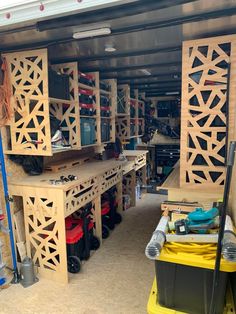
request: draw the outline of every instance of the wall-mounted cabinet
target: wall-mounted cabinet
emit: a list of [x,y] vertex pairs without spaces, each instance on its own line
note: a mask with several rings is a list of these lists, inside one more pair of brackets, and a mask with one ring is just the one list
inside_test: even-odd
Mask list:
[[[3,129],[5,154],[37,155],[50,156],[54,153],[73,149],[77,150],[81,149],[85,146],[98,146],[115,140],[115,116],[117,92],[116,89],[116,82],[113,80],[107,80],[106,84],[99,81],[99,72],[89,73],[81,73],[76,62],[65,64],[60,64],[49,66],[47,49],[10,53],[5,55],[9,71],[12,93],[11,101],[13,114],[7,126]],[[107,98],[106,109],[100,102]],[[107,84],[108,90],[105,89]]]
[[116,128],[117,136],[124,142],[128,142],[130,138],[136,138],[144,134],[144,101],[140,99],[142,98],[137,89],[135,90],[130,90],[130,86],[127,84],[123,85],[119,85],[118,88],[117,112],[116,119]]
[[114,79],[108,79],[106,80],[101,80],[100,83],[100,104],[101,126],[101,143],[115,142],[115,120],[116,116],[117,100],[117,81]]
[[130,106],[131,114],[131,138],[138,137],[142,136],[144,133],[144,101],[141,100],[141,97],[137,89],[135,89],[132,93],[133,98],[131,98]]
[[131,129],[130,128],[130,88],[128,84],[123,84],[125,85],[118,85],[117,92],[117,100],[116,121],[116,136],[123,142],[128,142],[130,138]]

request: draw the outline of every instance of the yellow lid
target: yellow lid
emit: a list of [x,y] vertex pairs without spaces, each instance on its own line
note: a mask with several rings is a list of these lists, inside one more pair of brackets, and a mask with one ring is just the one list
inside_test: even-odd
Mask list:
[[[163,248],[160,255],[156,260],[162,261],[180,264],[190,266],[210,269],[214,269],[215,265],[216,248],[216,244],[207,244],[187,243],[189,244],[182,243],[178,243],[175,242],[171,243],[166,243]],[[220,270],[226,272],[236,272],[236,263],[227,261],[222,258],[221,261],[221,265]]]

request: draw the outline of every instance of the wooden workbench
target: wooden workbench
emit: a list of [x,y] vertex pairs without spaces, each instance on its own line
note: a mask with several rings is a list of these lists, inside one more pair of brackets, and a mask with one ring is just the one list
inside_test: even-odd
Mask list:
[[[122,213],[122,187],[123,171],[126,175],[136,169],[140,169],[145,164],[142,157],[144,153],[139,151],[134,160],[124,161],[118,161],[114,159],[105,161],[90,161],[81,165],[62,171],[55,173],[44,173],[38,176],[32,176],[21,179],[12,179],[9,183],[9,191],[11,196],[15,196],[22,197],[23,202],[26,239],[27,255],[31,257],[36,265],[39,267],[39,272],[43,277],[65,283],[69,282],[68,281],[65,224],[65,218],[81,208],[89,202],[93,202],[93,217],[95,224],[95,233],[102,242],[101,201],[101,195],[113,186],[117,185],[117,198],[119,203],[118,210]],[[59,180],[61,175],[67,177],[71,174],[75,175],[77,179],[64,184],[52,185],[50,180]],[[134,194],[135,196],[135,186],[132,186]]]
[[[101,206],[100,195],[111,187],[117,184],[119,193],[122,193],[122,166],[124,162],[113,160],[107,161],[98,161],[92,162],[58,173],[45,173],[36,177],[29,177],[19,180],[11,180],[9,187],[11,196],[21,196],[23,199],[24,215],[26,235],[27,254],[32,257],[35,264],[39,266],[39,271],[42,276],[65,283],[68,282],[65,225],[65,218],[89,202],[94,202],[94,210],[93,214],[95,223],[95,233],[101,241]],[[61,175],[66,176],[70,174],[76,175],[78,179],[61,185],[51,185],[49,179],[59,179]],[[122,195],[117,197],[122,200]]]
[[157,187],[157,190],[163,190],[163,189],[168,191],[168,200],[171,201],[180,201],[195,202],[199,202],[202,204],[206,204],[215,202],[222,198],[223,194],[223,190],[222,188],[214,189],[215,190],[209,189],[205,189],[205,190],[198,188],[190,188],[188,187],[184,188],[180,188],[180,162],[178,161],[174,167],[173,171],[170,174],[161,186]]
[[[146,163],[148,150],[124,150],[124,152],[123,153],[128,160],[128,165],[130,165],[130,171],[124,173],[123,182],[123,192],[124,194],[128,194],[130,197],[130,204],[132,207],[136,205],[136,195],[135,190],[137,178],[141,181],[142,185],[146,185],[147,184],[147,180]],[[133,164],[132,168],[131,169],[132,162]],[[128,167],[127,165],[126,168]]]

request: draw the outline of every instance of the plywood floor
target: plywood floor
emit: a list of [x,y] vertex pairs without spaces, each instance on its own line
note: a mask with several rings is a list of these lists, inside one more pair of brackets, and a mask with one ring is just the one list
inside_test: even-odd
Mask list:
[[58,284],[41,278],[39,282],[33,286],[25,289],[20,285],[13,286],[0,292],[0,314],[16,314],[53,313],[100,314],[142,314],[146,313],[146,306],[154,275],[154,263],[146,258],[144,252],[146,244],[150,237],[159,218],[160,214],[159,204],[165,197],[154,194],[146,194],[136,207],[131,209],[124,213],[124,219],[121,225],[116,228],[108,239],[104,241],[104,245],[84,264],[81,273],[72,276],[69,285]]

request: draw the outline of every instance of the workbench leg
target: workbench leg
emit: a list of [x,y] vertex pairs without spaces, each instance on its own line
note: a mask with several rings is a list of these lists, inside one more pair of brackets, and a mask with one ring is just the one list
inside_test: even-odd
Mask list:
[[94,210],[93,217],[95,224],[95,235],[99,238],[100,242],[101,245],[102,243],[102,225],[101,208],[101,197],[100,195],[93,201],[94,203]]
[[123,191],[122,186],[122,181],[120,181],[116,184],[117,192],[117,198],[116,196],[118,204],[117,213],[118,211],[121,215],[123,212],[123,196],[122,189]]
[[136,205],[136,174],[135,170],[133,170],[131,171],[123,177],[123,194],[128,194],[130,197],[130,203],[131,207],[137,206]]
[[26,236],[27,255],[32,258],[35,265],[38,266],[39,274],[46,278],[64,283],[68,283],[67,260],[66,247],[65,224],[64,210],[63,191],[47,190],[37,188],[37,194],[33,188],[24,196],[24,212]]
[[141,168],[142,176],[142,183],[143,185],[147,185],[147,170],[146,165]]

